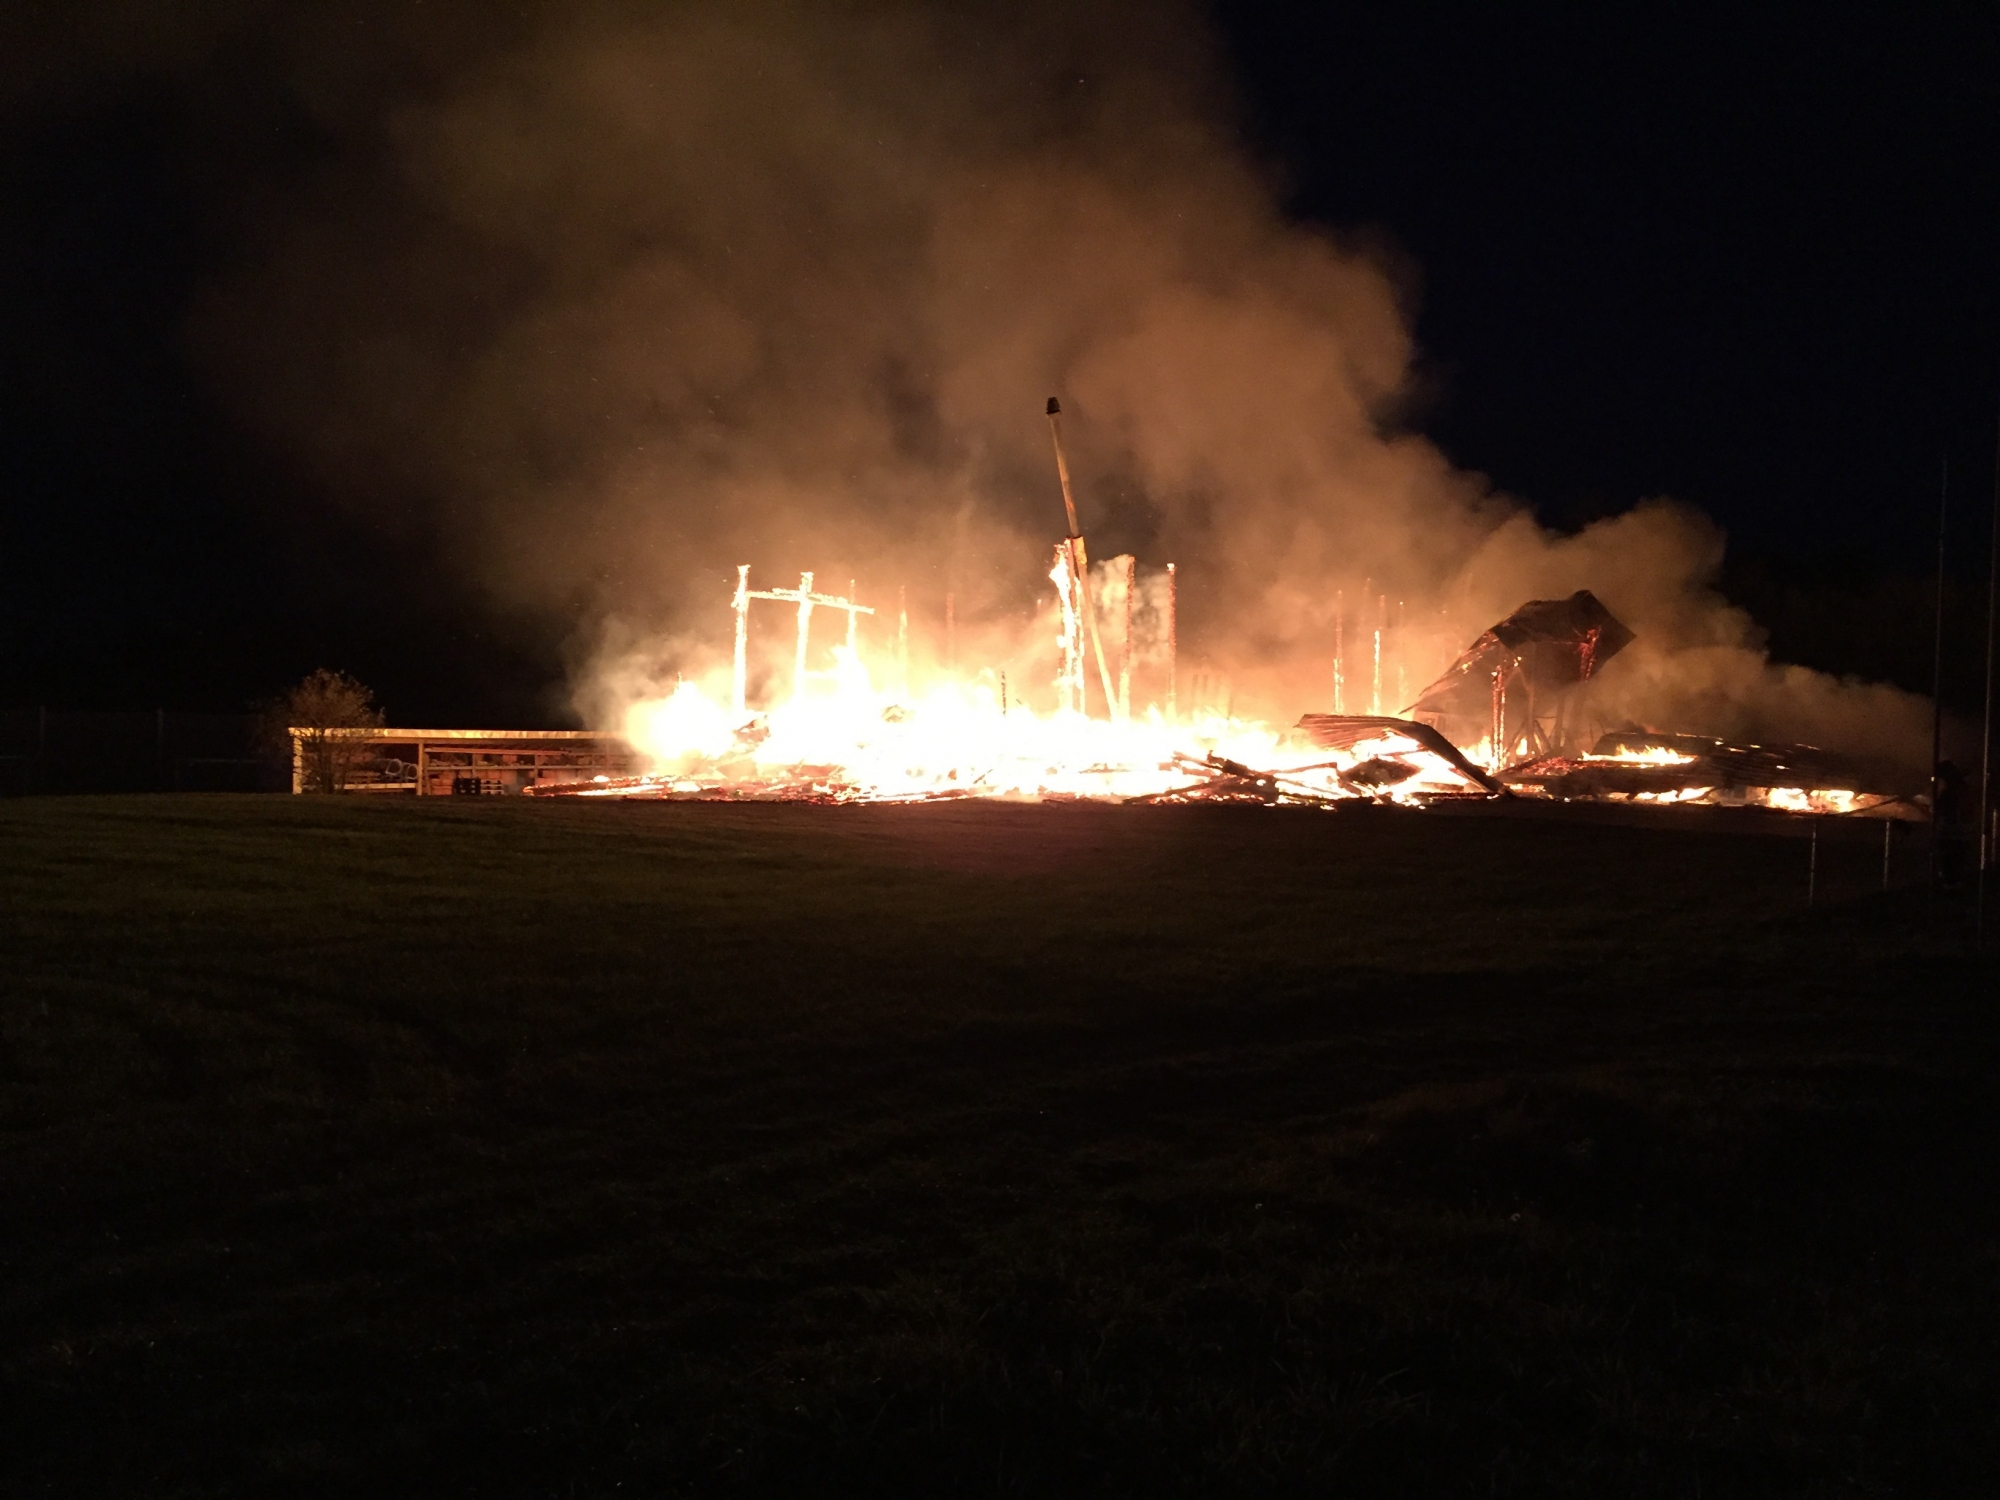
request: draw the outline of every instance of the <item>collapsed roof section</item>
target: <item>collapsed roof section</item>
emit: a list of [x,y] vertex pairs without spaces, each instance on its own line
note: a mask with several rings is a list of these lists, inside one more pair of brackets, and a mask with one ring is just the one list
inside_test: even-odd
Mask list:
[[1571,694],[1636,637],[1591,592],[1583,589],[1565,599],[1530,601],[1480,635],[1443,675],[1424,689],[1408,712],[1433,727],[1458,746],[1497,769],[1523,756],[1547,755],[1569,747],[1579,733],[1566,712]]

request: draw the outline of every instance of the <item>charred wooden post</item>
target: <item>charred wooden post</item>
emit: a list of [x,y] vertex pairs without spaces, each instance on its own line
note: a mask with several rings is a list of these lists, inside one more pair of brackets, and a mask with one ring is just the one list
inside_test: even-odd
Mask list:
[[1372,577],[1364,578],[1363,589],[1358,597],[1356,617],[1357,629],[1357,644],[1364,654],[1364,677],[1366,672],[1367,630],[1367,601],[1374,594]]
[[848,614],[847,647],[850,652],[858,652],[858,616],[865,614],[871,615],[875,612],[872,606],[862,606],[857,601],[855,584],[851,579],[849,596],[843,597],[817,595],[816,602],[821,605],[844,610]]
[[898,645],[898,663],[899,679],[902,695],[907,698],[909,692],[909,658],[907,596],[906,586],[899,586]]
[[813,572],[803,572],[799,589],[747,590],[747,566],[739,566],[738,608],[739,615],[736,674],[736,702],[742,711],[747,639],[747,602],[758,599],[796,603],[798,612],[797,636],[793,685],[794,697],[802,693],[805,681],[811,614],[816,603],[847,610],[849,614],[849,644],[853,645],[856,630],[855,619],[858,614],[874,614],[873,607],[858,605],[853,599],[819,594],[812,589]]
[[1053,564],[1049,575],[1057,590],[1059,609],[1059,644],[1062,654],[1057,683],[1059,708],[1065,712],[1082,712],[1084,701],[1082,626],[1079,614],[1076,578],[1069,550],[1064,543],[1055,545]]
[[1333,674],[1333,712],[1337,715],[1345,714],[1344,687],[1344,591],[1336,591],[1335,644]]
[[739,565],[737,589],[734,598],[735,623],[732,692],[733,711],[739,718],[747,713],[747,621],[749,594],[747,584],[749,565]]
[[1118,683],[1118,718],[1129,718],[1133,649],[1133,596],[1136,584],[1136,559],[1128,553],[1124,560],[1122,619],[1122,637]]
[[1491,722],[1489,734],[1490,768],[1496,772],[1502,768],[1504,759],[1502,744],[1504,725],[1504,684],[1505,664],[1504,660],[1494,668],[1492,683]]
[[1406,621],[1405,602],[1399,599],[1396,614],[1394,630],[1396,691],[1395,695],[1396,713],[1401,714],[1408,702],[1406,670],[1407,646],[1404,629]]
[[1378,597],[1377,623],[1373,635],[1373,661],[1370,715],[1381,716],[1382,674],[1382,655],[1383,635],[1387,615],[1385,594]]
[[813,584],[813,572],[802,572],[798,595],[797,634],[793,691],[795,697],[801,695],[805,685],[811,615],[814,603]]

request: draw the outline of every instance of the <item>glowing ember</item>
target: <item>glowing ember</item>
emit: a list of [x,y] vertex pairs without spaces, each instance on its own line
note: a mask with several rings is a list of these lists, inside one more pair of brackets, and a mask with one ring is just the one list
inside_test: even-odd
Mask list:
[[1690,765],[1696,760],[1695,756],[1678,752],[1664,746],[1638,747],[1621,746],[1609,754],[1587,753],[1580,758],[1585,762],[1646,765]]
[[1771,788],[1762,791],[1761,805],[1791,812],[1842,815],[1866,810],[1887,799],[1866,797],[1854,791],[1834,789]]

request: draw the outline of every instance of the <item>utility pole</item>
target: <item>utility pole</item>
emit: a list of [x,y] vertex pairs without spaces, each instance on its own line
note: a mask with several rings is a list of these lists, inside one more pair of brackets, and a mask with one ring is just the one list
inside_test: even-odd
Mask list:
[[1986,902],[1986,880],[1990,857],[1990,837],[1995,648],[1996,603],[2000,603],[2000,422],[1996,422],[1995,487],[1990,543],[1988,616],[1985,668],[1986,672],[1979,811],[1979,855],[1976,894],[1975,949],[1983,952],[1983,933]]
[[1949,473],[1948,455],[1941,460],[1939,522],[1938,526],[1932,694],[1933,702],[1933,730],[1931,763],[1930,856],[1930,879],[1934,888],[1940,880],[1939,840],[1940,830],[1938,803],[1941,789],[1938,769],[1942,756],[1942,722],[1941,689],[1945,570]]

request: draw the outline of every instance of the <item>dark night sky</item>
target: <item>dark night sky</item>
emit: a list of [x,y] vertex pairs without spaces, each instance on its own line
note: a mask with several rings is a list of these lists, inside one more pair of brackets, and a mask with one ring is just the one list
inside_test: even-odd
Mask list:
[[[1244,5],[1217,13],[1249,140],[1280,172],[1295,215],[1383,237],[1411,263],[1427,388],[1414,420],[1453,456],[1568,525],[1665,493],[1699,504],[1729,527],[1740,549],[1797,578],[1926,567],[1942,452],[1986,503],[2000,363],[2000,23],[1989,6],[1824,15],[1639,8],[1614,25],[1593,11]],[[276,173],[312,156],[310,140],[235,154],[138,69],[126,84],[16,107],[0,126],[0,705],[236,707],[322,663],[350,667],[377,685],[395,718],[554,718],[555,646],[519,638],[407,548],[314,519],[309,479],[231,429],[192,372],[182,342],[188,307],[231,249],[229,172]],[[1985,536],[1966,520],[1963,572],[1978,572]]]
[[1914,554],[1909,504],[1933,494],[1939,445],[1950,436],[1973,458],[1987,437],[2000,361],[2000,70],[2000,30],[1990,9],[1961,8],[1956,21],[1808,20],[1803,12],[1722,19],[1680,7],[1633,8],[1647,19],[1610,25],[1590,12],[1473,7],[1448,22],[1408,12],[1248,8],[1231,25],[1258,136],[1293,169],[1295,211],[1318,219],[1381,224],[1423,269],[1419,329],[1438,378],[1429,429],[1460,462],[1487,471],[1561,520],[1666,492],[1698,502],[1744,536],[1771,542],[1812,524],[1840,543]]

